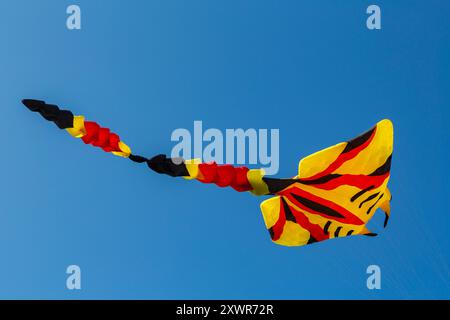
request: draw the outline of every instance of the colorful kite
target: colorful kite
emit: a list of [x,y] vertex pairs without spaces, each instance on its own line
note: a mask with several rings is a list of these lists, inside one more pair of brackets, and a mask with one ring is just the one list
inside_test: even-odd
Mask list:
[[379,207],[386,214],[385,227],[389,218],[391,195],[387,186],[390,175],[390,169],[393,146],[393,126],[390,120],[385,119],[376,124],[372,129],[352,140],[338,144],[315,153],[301,160],[295,177],[287,179],[265,178],[263,169],[250,169],[246,167],[235,167],[227,164],[205,163],[195,160],[172,159],[160,154],[150,159],[134,154],[118,135],[100,126],[96,122],[86,121],[83,116],[74,116],[69,110],[60,110],[58,106],[44,103],[44,101],[25,99],[23,103],[29,110],[40,113],[46,120],[54,122],[60,129],[64,129],[72,136],[115,155],[127,158],[138,163],[145,163],[154,171],[172,176],[198,180],[203,183],[213,183],[220,187],[231,187],[239,192],[248,191],[256,195],[275,195],[260,204],[266,226],[273,242],[287,246],[299,246],[334,238],[355,235],[376,236],[365,227]]

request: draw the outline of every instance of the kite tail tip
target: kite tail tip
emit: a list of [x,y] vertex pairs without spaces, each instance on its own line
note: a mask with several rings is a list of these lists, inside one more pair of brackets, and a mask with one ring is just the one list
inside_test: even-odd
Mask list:
[[23,105],[24,105],[29,109],[33,111],[36,110],[39,105],[41,105],[45,104],[45,101],[33,99],[22,99],[21,101]]

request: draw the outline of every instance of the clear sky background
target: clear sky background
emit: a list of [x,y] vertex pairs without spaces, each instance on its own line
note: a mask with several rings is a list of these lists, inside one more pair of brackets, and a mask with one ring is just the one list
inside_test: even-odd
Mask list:
[[[450,1],[289,1],[212,0],[180,1],[54,1],[1,1],[0,6],[0,84],[2,155],[0,159],[0,298],[166,298],[266,298],[270,299],[337,298],[375,299],[384,298],[450,298],[449,184],[450,32]],[[362,133],[384,117],[392,119],[395,130],[395,145],[390,186],[393,195],[391,220],[387,230],[382,230],[382,212],[371,222],[379,237],[351,237],[291,249],[272,244],[258,208],[262,198],[188,181],[157,175],[147,168],[84,145],[21,106],[21,98],[36,98],[61,105],[115,130],[139,154],[150,156],[171,151],[170,135],[175,128],[192,129],[194,120],[202,120],[205,128],[280,128],[280,177],[294,176],[301,157]],[[82,291],[67,291],[65,269],[70,263],[82,267]],[[82,11],[82,30],[70,32],[66,27],[66,8],[70,4],[79,4]],[[382,9],[382,29],[374,32],[366,29],[366,6],[375,3]],[[374,263],[382,267],[382,290],[371,291],[366,288],[366,267]]]

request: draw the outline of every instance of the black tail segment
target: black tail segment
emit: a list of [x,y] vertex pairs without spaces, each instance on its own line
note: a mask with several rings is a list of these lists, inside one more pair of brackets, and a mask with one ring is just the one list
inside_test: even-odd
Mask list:
[[158,173],[162,174],[166,174],[173,177],[188,176],[190,175],[182,159],[176,159],[180,161],[174,161],[175,159],[167,158],[166,155],[161,154],[154,157],[150,159],[137,155],[130,154],[129,159],[138,163],[146,163],[150,169]]
[[384,164],[368,176],[377,176],[386,174],[390,172],[391,165],[392,159],[392,153],[386,160]]
[[45,101],[30,99],[23,99],[22,102],[29,110],[40,113],[46,120],[54,122],[60,129],[65,129],[73,127],[73,115],[71,111],[67,110],[61,110],[58,106],[50,104],[46,104]]

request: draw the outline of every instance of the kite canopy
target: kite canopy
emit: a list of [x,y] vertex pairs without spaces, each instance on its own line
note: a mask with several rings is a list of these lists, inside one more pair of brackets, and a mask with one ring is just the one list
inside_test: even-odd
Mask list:
[[342,237],[359,234],[371,236],[376,235],[367,229],[366,225],[373,216],[377,208],[381,208],[386,214],[385,227],[389,218],[391,196],[387,186],[390,175],[390,170],[393,147],[393,127],[390,120],[382,120],[373,128],[355,139],[324,149],[301,160],[299,164],[299,171],[292,184],[277,192],[277,196],[264,201],[261,206],[265,222],[274,242],[284,245],[302,245],[337,237]]
[[387,185],[389,180],[393,145],[393,126],[390,120],[385,119],[379,122],[372,129],[352,140],[329,147],[304,158],[300,161],[297,174],[294,178],[282,179],[264,177],[264,170],[233,166],[228,164],[202,163],[198,160],[171,159],[161,154],[150,159],[134,154],[118,135],[92,121],[86,121],[83,116],[74,116],[71,111],[61,109],[57,106],[39,100],[25,99],[23,103],[28,109],[55,123],[60,129],[64,129],[72,136],[114,155],[127,158],[136,163],[146,163],[149,168],[158,173],[176,177],[182,177],[216,185],[220,187],[231,187],[238,192],[249,191],[256,195],[275,195],[260,204],[266,226],[273,242],[287,246],[300,246],[333,238],[360,235],[372,236],[376,235],[368,230],[366,225],[379,207],[386,213],[385,227],[390,215],[390,205],[391,195]]

